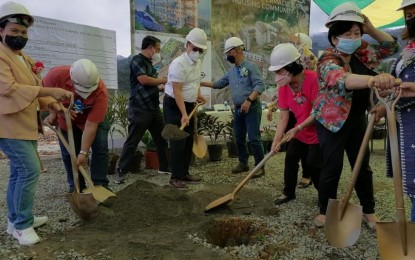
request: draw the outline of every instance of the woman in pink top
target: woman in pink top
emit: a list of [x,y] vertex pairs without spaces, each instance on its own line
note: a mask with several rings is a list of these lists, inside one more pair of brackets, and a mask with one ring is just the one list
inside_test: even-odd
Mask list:
[[280,149],[279,143],[283,137],[289,118],[289,111],[292,111],[297,122],[295,127],[288,131],[286,134],[290,143],[287,150],[285,159],[284,180],[285,186],[282,195],[275,200],[274,204],[279,205],[287,202],[295,198],[295,189],[297,184],[298,166],[301,156],[307,158],[306,162],[311,172],[311,176],[313,184],[317,189],[319,181],[319,176],[321,168],[319,147],[316,130],[313,123],[314,119],[310,114],[314,101],[317,96],[318,86],[317,73],[309,70],[304,70],[302,65],[298,61],[300,54],[294,46],[290,43],[284,43],[276,46],[273,51],[270,58],[271,65],[268,70],[276,72],[275,82],[278,84],[278,106],[280,110],[280,117],[272,146],[273,152],[278,152]]

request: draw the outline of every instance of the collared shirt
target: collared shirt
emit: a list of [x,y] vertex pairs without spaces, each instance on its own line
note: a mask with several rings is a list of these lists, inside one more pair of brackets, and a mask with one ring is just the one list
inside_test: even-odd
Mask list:
[[[75,92],[75,89],[70,77],[70,66],[66,65],[54,67],[50,70],[43,79],[43,83],[44,87],[61,88],[70,91],[74,94],[74,106],[72,109],[78,114],[71,122],[83,131],[87,120],[96,123],[100,123],[104,121],[108,108],[108,93],[105,85],[102,80],[99,81],[98,88],[91,93],[85,100]],[[65,119],[63,116],[59,115],[58,120],[59,127],[66,131],[67,129]],[[69,99],[61,102],[65,107],[69,107]]]
[[200,86],[201,76],[201,61],[199,60],[195,62],[191,60],[187,53],[183,53],[182,55],[173,60],[169,67],[168,72],[168,81],[165,87],[165,93],[174,98],[173,87],[172,82],[178,82],[183,83],[182,92],[183,97],[185,102],[196,102],[197,97]]
[[[354,72],[350,68],[349,64],[345,62],[340,54],[332,48],[327,48],[319,59],[317,72],[319,77],[319,93],[313,107],[312,114],[316,120],[329,130],[333,132],[337,132],[341,129],[349,115],[352,105],[353,91],[346,90],[345,82],[349,74]],[[399,46],[396,41],[390,42],[382,42],[378,45],[370,44],[363,40],[361,47],[353,54],[355,58],[367,68],[375,73],[380,73],[383,71],[379,60],[395,53],[399,50]]]
[[244,60],[239,66],[235,66],[230,69],[222,78],[214,82],[214,89],[220,89],[230,85],[231,90],[231,94],[233,102],[236,106],[242,105],[253,91],[257,91],[260,95],[264,90],[264,86],[261,74],[257,65],[253,63]]
[[137,79],[139,76],[146,75],[150,77],[157,78],[158,76],[157,70],[154,67],[151,60],[142,54],[134,55],[130,64],[130,82],[131,86],[130,93],[129,110],[132,110],[133,114],[137,110],[141,111],[144,110],[150,110],[152,111],[159,110],[159,94],[158,87],[153,85],[142,85]]

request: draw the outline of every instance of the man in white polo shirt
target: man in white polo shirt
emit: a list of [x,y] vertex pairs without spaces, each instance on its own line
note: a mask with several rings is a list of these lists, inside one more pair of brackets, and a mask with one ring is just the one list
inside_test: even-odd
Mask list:
[[170,162],[171,174],[170,185],[175,188],[179,189],[183,189],[187,188],[187,183],[195,183],[202,180],[194,177],[189,174],[189,169],[192,152],[194,128],[194,120],[188,117],[195,106],[195,103],[205,101],[200,92],[201,68],[201,62],[198,56],[207,49],[207,38],[206,33],[201,29],[195,28],[190,31],[186,37],[185,52],[180,56],[173,60],[169,67],[167,84],[165,86],[165,96],[163,102],[163,111],[166,124],[171,124],[179,126],[186,125],[184,129],[189,135],[186,139],[180,140],[170,140],[171,164]]

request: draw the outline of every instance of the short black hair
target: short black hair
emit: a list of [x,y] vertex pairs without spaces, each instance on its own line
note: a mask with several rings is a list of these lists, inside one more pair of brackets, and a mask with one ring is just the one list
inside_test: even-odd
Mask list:
[[161,41],[157,38],[153,36],[147,36],[143,38],[142,43],[141,49],[143,50],[149,48],[147,47],[151,46],[155,47],[157,43],[161,43]]
[[285,66],[284,67],[285,71],[286,70],[294,76],[295,76],[302,72],[304,68],[303,65],[300,64],[296,61],[293,62]]
[[333,23],[330,27],[328,33],[328,39],[331,45],[334,47],[334,45],[332,42],[332,37],[336,37],[348,31],[352,28],[354,24],[357,24],[359,26],[361,35],[363,34],[363,28],[361,23],[350,21],[340,21]]

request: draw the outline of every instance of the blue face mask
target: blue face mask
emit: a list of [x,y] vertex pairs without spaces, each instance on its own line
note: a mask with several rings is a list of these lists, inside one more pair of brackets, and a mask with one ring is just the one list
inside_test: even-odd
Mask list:
[[351,54],[355,52],[361,45],[361,38],[353,39],[342,38],[338,38],[339,41],[336,47],[336,49],[342,52],[347,54]]

